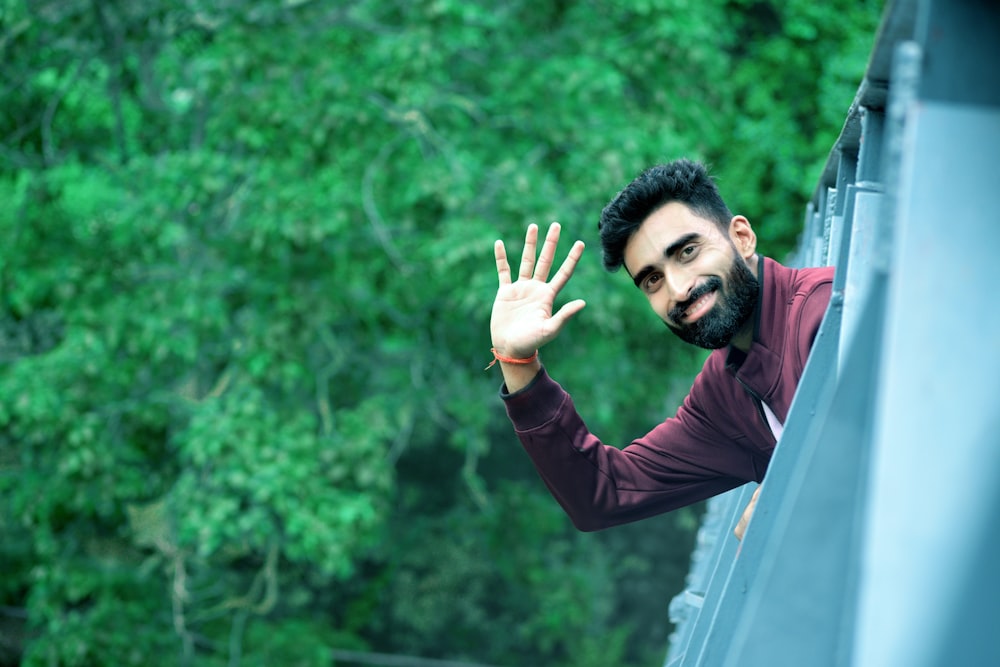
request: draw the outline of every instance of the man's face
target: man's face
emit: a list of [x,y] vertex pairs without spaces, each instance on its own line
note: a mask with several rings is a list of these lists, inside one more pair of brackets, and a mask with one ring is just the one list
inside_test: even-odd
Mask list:
[[712,221],[697,216],[685,204],[670,202],[650,215],[626,244],[624,257],[626,268],[657,314],[673,332],[686,342],[708,349],[722,348],[733,341],[734,337],[752,334],[750,321],[758,296],[758,280],[747,263],[755,246],[746,242],[749,225],[743,217],[734,218],[728,235]]

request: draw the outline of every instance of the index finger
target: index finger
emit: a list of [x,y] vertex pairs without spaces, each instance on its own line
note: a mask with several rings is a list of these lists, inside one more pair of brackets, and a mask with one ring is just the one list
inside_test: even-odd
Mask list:
[[582,256],[585,246],[584,241],[576,240],[551,282],[552,287],[558,292],[564,287],[571,277],[579,260]]

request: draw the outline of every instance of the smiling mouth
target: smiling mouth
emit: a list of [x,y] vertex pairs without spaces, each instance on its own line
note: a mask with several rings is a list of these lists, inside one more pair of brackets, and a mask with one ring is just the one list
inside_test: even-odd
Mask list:
[[691,305],[684,309],[683,314],[683,320],[686,324],[697,320],[706,313],[711,306],[717,291],[711,290],[696,299]]

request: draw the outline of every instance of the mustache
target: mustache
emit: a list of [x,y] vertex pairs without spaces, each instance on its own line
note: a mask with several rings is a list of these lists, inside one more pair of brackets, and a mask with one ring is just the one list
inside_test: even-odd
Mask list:
[[717,276],[711,276],[703,283],[694,289],[688,299],[675,305],[668,314],[670,319],[675,322],[680,322],[688,308],[705,295],[713,291],[720,290],[723,285],[721,278]]

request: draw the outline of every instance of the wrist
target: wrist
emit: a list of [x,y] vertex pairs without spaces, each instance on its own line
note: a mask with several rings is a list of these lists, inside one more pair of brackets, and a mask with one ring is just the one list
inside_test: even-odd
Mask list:
[[510,356],[503,354],[494,347],[490,349],[494,357],[493,361],[484,369],[487,370],[498,362],[505,364],[517,366],[524,366],[534,364],[538,358],[538,351],[537,349],[531,354],[527,356]]

